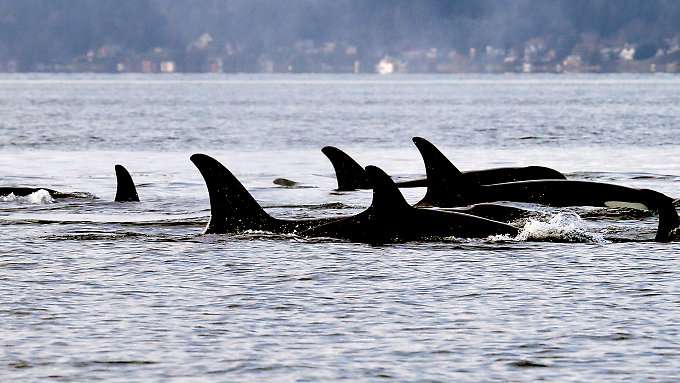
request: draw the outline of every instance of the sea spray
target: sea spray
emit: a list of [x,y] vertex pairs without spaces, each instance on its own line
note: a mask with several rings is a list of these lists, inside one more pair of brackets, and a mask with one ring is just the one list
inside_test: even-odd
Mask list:
[[9,195],[0,196],[0,202],[17,202],[25,204],[49,204],[54,202],[54,200],[47,190],[41,189],[25,196],[17,196],[13,193],[7,194]]
[[520,232],[516,237],[517,240],[526,241],[542,241],[565,242],[577,242],[608,243],[601,234],[588,232],[585,226],[584,222],[578,214],[570,212],[556,214],[547,222],[531,219],[526,223]]

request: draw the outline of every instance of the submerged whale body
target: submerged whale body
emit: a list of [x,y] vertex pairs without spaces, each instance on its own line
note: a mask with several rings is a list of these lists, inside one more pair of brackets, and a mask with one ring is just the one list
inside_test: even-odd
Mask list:
[[[539,179],[565,179],[566,177],[556,170],[550,168],[539,166],[530,166],[526,167],[507,167],[468,171],[463,172],[469,181],[479,184],[488,184],[526,180]],[[365,169],[360,165],[351,157],[343,151],[335,147],[327,146],[321,150],[331,162],[334,168],[338,185],[337,191],[348,191],[360,189],[371,189],[371,183]],[[427,178],[415,180],[396,182],[396,185],[401,188],[422,187],[427,187]]]
[[472,182],[462,173],[433,145],[423,138],[415,137],[414,142],[422,155],[426,168],[428,183],[426,195],[415,205],[420,206],[456,207],[483,202],[507,201],[533,203],[557,207],[578,206],[645,208],[659,213],[659,224],[656,236],[656,241],[670,241],[675,235],[676,230],[680,224],[680,220],[674,207],[674,200],[664,194],[648,189],[638,189],[598,182],[566,180],[534,180],[482,185]]
[[259,230],[277,233],[294,233],[306,237],[330,237],[370,243],[400,241],[445,236],[468,237],[485,237],[498,234],[516,235],[518,231],[515,227],[499,222],[466,214],[413,208],[407,203],[390,177],[376,167],[367,167],[367,173],[374,184],[372,205],[363,212],[350,217],[297,220],[284,220],[275,218],[266,213],[230,171],[215,159],[203,154],[194,154],[190,158],[204,178],[210,198],[211,216],[204,233],[209,234],[237,233],[252,230]]
[[[121,165],[115,165],[115,169],[117,181],[117,191],[114,201],[119,202],[126,202],[133,201],[138,202],[139,200],[135,185],[128,171]],[[51,197],[55,199],[76,198],[92,198],[90,194],[74,192],[72,193],[66,192],[62,192],[48,188],[24,187],[0,187],[0,196],[5,195],[13,194],[16,196],[26,196],[39,191],[40,190],[44,190],[49,193]]]

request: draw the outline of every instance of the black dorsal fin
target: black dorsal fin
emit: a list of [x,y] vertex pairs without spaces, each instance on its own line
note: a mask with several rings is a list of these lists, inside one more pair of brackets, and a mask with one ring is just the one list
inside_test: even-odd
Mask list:
[[458,206],[465,203],[464,196],[472,186],[469,181],[435,146],[425,139],[420,137],[414,137],[413,141],[421,154],[425,165],[427,178],[427,191],[425,197],[416,206],[440,206],[444,207],[453,206]]
[[675,241],[680,239],[680,220],[671,200],[669,202],[661,206],[658,211],[659,217],[659,222],[656,237],[656,241],[663,242]]
[[249,230],[265,230],[275,220],[265,212],[252,196],[231,172],[218,161],[204,154],[193,154],[190,159],[198,169],[204,178],[209,194],[211,210],[211,217],[205,231],[206,234],[235,232]]
[[371,206],[375,211],[383,216],[387,215],[391,215],[404,209],[410,209],[411,207],[405,199],[392,179],[381,169],[375,166],[367,166],[365,170],[368,178],[372,184],[373,190],[373,200]]
[[335,170],[338,185],[337,190],[340,191],[347,191],[359,189],[370,189],[371,185],[366,175],[365,171],[356,161],[343,151],[335,147],[327,146],[322,148],[322,152],[326,155],[331,162]]
[[413,137],[413,141],[420,152],[425,164],[427,177],[434,179],[439,179],[446,175],[448,177],[453,176],[462,175],[462,173],[449,161],[447,157],[438,150],[434,145],[424,138],[418,137]]
[[135,185],[131,176],[125,167],[119,164],[115,165],[115,169],[117,180],[117,190],[115,198],[115,202],[139,202],[139,198],[136,189]]
[[659,192],[648,189],[640,189],[640,191],[644,197],[642,202],[653,210],[657,211],[659,218],[658,227],[655,240],[661,242],[665,242],[674,241],[680,239],[680,219],[675,208],[673,199]]

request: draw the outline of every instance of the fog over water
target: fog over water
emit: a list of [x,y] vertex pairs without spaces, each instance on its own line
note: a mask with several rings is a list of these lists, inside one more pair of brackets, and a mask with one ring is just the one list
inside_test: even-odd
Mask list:
[[[212,37],[211,49],[236,55],[235,71],[253,71],[261,57],[278,58],[306,41],[318,47],[330,42],[357,48],[356,58],[365,63],[387,55],[434,48],[444,52],[455,50],[465,55],[474,47],[481,54],[488,48],[513,50],[521,57],[528,40],[539,39],[562,60],[572,52],[591,62],[600,51],[592,46],[601,41],[608,47],[639,46],[646,44],[645,58],[653,57],[659,49],[666,50],[678,44],[679,32],[680,4],[671,0],[619,0],[520,0],[511,2],[499,0],[426,0],[417,2],[402,0],[340,0],[332,1],[298,0],[288,1],[254,0],[100,0],[96,2],[85,0],[1,0],[0,6],[0,71],[6,62],[14,62],[17,71],[50,71],[51,66],[86,62],[88,52],[96,53],[105,46],[111,59],[123,61],[141,56],[173,58],[189,70],[199,70],[193,64],[213,51],[192,55],[190,47],[205,33]],[[669,63],[678,61],[672,50]],[[155,48],[162,48],[162,53],[154,54]]]

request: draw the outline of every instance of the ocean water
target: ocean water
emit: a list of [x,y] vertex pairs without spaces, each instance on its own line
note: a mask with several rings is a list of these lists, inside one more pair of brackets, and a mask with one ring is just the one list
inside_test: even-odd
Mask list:
[[[235,235],[201,235],[210,212],[205,184],[188,157],[200,151],[223,161],[272,215],[287,218],[342,216],[358,213],[370,204],[371,191],[336,193],[333,169],[319,149],[326,145],[339,146],[365,165],[376,164],[395,177],[408,179],[425,173],[412,136],[428,137],[461,169],[531,165],[552,166],[573,178],[652,188],[680,198],[680,77],[663,75],[449,76],[212,76],[1,75],[0,84],[0,186],[32,186],[90,193],[96,198],[54,200],[40,192],[27,197],[0,196],[0,376],[2,381],[365,381],[677,381],[680,377],[680,243],[653,243],[657,217],[584,208],[554,209],[530,205],[543,214],[532,220],[513,223],[524,229],[518,238],[472,240],[456,238],[378,246],[259,233]],[[113,165],[125,164],[137,184],[141,203],[113,203],[116,185]],[[305,188],[283,188],[271,183],[279,176],[295,180]],[[416,203],[424,189],[407,189],[404,196]]]

